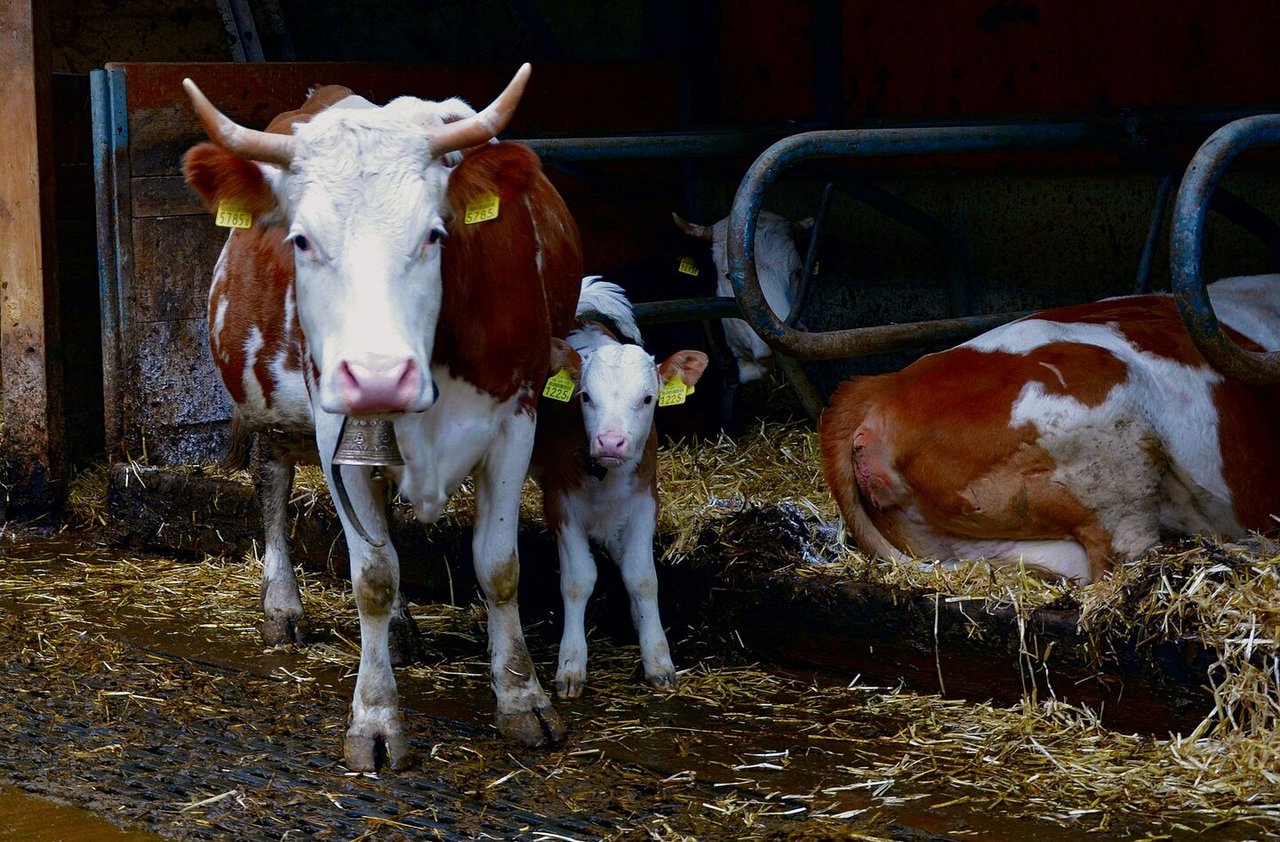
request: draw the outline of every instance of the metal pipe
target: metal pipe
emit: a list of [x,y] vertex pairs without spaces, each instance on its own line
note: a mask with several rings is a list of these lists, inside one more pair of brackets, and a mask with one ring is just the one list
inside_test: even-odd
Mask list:
[[764,151],[751,166],[740,185],[730,213],[728,248],[728,274],[746,321],[774,350],[804,360],[849,357],[913,348],[928,344],[962,340],[1009,320],[1013,315],[966,317],[902,325],[884,325],[816,333],[798,332],[774,314],[763,296],[755,264],[754,245],[756,221],[767,188],[784,170],[803,160],[813,158],[856,157],[1018,150],[1051,150],[1086,147],[1116,149],[1127,142],[1114,126],[1071,123],[1055,124],[932,127],[808,132],[783,138]]
[[679,299],[654,302],[637,303],[633,305],[634,314],[638,324],[647,325],[691,321],[715,320],[725,318],[742,318],[742,313],[736,299],[731,297],[707,297],[709,298]]
[[818,257],[818,252],[833,198],[835,185],[829,181],[825,186],[810,232],[810,237],[791,310],[786,317],[786,324],[794,327],[799,319]]
[[1150,220],[1146,239],[1141,253],[1137,275],[1136,290],[1139,295],[1151,292],[1151,274],[1159,237],[1167,214],[1175,179],[1172,174],[1165,174],[1158,182],[1155,201]]
[[1250,383],[1280,383],[1280,351],[1261,353],[1243,349],[1223,332],[1214,312],[1201,271],[1203,236],[1206,213],[1218,179],[1238,154],[1255,145],[1280,142],[1280,115],[1259,115],[1238,120],[1221,127],[1209,137],[1194,156],[1181,183],[1174,208],[1171,238],[1171,257],[1175,301],[1192,338],[1210,363],[1228,376]]
[[622,136],[535,138],[518,140],[542,157],[558,161],[588,161],[687,158],[753,157],[762,149],[779,137],[779,133],[728,132]]

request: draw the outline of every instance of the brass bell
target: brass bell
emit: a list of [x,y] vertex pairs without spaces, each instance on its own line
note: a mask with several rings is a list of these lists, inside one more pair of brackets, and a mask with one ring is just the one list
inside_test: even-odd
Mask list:
[[348,416],[344,421],[340,439],[333,458],[332,463],[365,466],[383,466],[404,465],[404,460],[398,448],[393,423],[385,418],[361,418]]

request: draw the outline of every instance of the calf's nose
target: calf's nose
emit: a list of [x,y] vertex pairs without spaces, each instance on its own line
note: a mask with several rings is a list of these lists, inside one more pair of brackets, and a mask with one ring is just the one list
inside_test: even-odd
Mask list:
[[594,440],[593,457],[598,460],[603,459],[625,460],[630,456],[629,439],[624,434],[617,432],[606,432],[597,435]]

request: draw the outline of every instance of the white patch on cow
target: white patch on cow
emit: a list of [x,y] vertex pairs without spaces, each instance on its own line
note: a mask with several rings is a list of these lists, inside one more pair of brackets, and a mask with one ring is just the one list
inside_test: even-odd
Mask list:
[[1024,565],[1041,570],[1079,584],[1087,584],[1091,579],[1088,557],[1083,546],[1074,540],[1054,540],[986,541],[958,539],[953,546],[955,557],[962,559],[981,559],[994,564]]
[[229,356],[223,346],[222,335],[225,325],[225,320],[230,302],[228,296],[222,295],[218,297],[214,321],[210,331],[210,336],[215,347],[218,358],[224,362],[229,361]]
[[1208,287],[1210,299],[1218,319],[1269,351],[1280,350],[1280,274],[1232,277],[1217,281]]
[[490,447],[506,419],[517,411],[519,394],[502,402],[464,380],[452,377],[446,367],[436,366],[430,370],[439,389],[439,399],[429,412],[409,413],[396,417],[395,424],[397,440],[406,465],[395,471],[401,496],[413,505],[416,518],[425,523],[432,523],[439,517],[448,498],[462,483]]
[[1064,323],[1031,318],[1003,326],[964,344],[974,350],[1024,355],[1049,343],[1074,343],[1106,349],[1126,366],[1128,379],[1114,388],[1103,403],[1091,409],[1070,396],[1046,394],[1042,383],[1029,382],[1013,405],[1010,427],[1033,423],[1039,432],[1038,443],[1058,461],[1056,476],[1087,506],[1096,511],[1103,526],[1112,532],[1116,550],[1132,557],[1157,541],[1160,527],[1188,535],[1210,522],[1223,534],[1237,534],[1242,530],[1235,517],[1218,441],[1218,417],[1212,390],[1222,377],[1206,366],[1191,366],[1133,347],[1115,325]]
[[583,358],[579,379],[582,409],[591,456],[605,464],[614,465],[637,460],[641,455],[652,423],[660,386],[655,359],[638,346],[609,342],[590,349]]
[[266,409],[266,403],[264,394],[255,372],[257,358],[264,345],[264,339],[261,329],[256,325],[252,325],[244,341],[243,348],[245,362],[242,374],[242,383],[245,393],[245,399],[242,405],[254,416],[265,415]]
[[[586,276],[582,281],[576,311],[579,318],[595,313],[606,317],[613,322],[620,334],[621,338],[639,345],[643,344],[639,328],[635,320],[633,308],[626,296],[625,290],[616,284],[603,280],[602,275]],[[571,333],[570,344],[574,342]],[[585,330],[581,328],[577,332]]]
[[542,276],[544,268],[544,240],[538,224],[539,214],[535,213],[530,197],[526,194],[523,198],[523,203],[525,207],[532,226],[535,245],[535,263],[539,276]]
[[[792,236],[791,223],[781,215],[762,210],[757,217],[755,240],[755,256],[757,272],[763,294],[770,308],[781,321],[788,318],[795,303],[802,263]],[[728,346],[738,362],[740,383],[761,379],[768,370],[762,363],[771,358],[773,351],[744,320],[725,318],[722,322]],[[717,270],[717,295],[731,297],[735,294],[728,278],[727,253],[728,219],[724,218],[712,225],[712,258]]]

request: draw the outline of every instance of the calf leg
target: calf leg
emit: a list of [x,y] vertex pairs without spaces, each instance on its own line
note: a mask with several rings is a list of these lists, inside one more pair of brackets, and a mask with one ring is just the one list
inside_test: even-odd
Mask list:
[[305,639],[305,619],[297,581],[290,556],[288,543],[287,504],[295,473],[294,462],[265,443],[259,435],[251,467],[262,516],[265,540],[261,594],[263,617],[259,629],[264,645],[271,646],[303,643]]
[[636,517],[623,535],[619,552],[615,553],[629,598],[633,623],[637,631],[642,662],[647,682],[656,688],[670,688],[676,684],[676,675],[667,640],[660,620],[657,596],[657,579],[653,556],[653,542],[656,512],[647,517]]
[[566,699],[579,697],[584,687],[588,649],[585,634],[585,610],[596,581],[596,567],[586,535],[582,530],[571,526],[562,525],[557,536],[560,562],[560,586],[564,609],[564,624],[559,651],[558,669],[555,681],[557,694]]
[[495,725],[506,738],[532,746],[563,740],[565,728],[538,681],[525,643],[518,608],[519,563],[516,544],[520,497],[531,454],[534,434],[534,419],[522,413],[510,417],[494,440],[475,473],[476,518],[473,546],[475,570],[486,599],[492,683],[497,700]]

